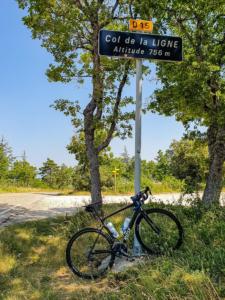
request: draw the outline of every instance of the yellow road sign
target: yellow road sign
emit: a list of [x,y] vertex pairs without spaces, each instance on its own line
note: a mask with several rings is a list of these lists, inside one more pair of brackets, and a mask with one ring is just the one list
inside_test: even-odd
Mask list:
[[112,171],[112,173],[116,173],[117,174],[119,170],[120,169],[116,168]]
[[136,19],[130,19],[129,22],[129,30],[134,31],[139,31],[152,32],[153,30],[153,22],[151,21]]

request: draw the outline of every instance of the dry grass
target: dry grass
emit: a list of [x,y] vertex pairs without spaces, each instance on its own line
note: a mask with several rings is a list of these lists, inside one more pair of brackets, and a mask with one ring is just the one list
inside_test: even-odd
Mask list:
[[[60,218],[30,222],[23,224],[11,226],[0,231],[0,300],[8,300],[32,299],[55,300],[69,299],[80,300],[85,299],[102,300],[131,300],[135,299],[140,300],[173,300],[177,299],[188,300],[216,300],[225,298],[225,271],[224,267],[225,257],[225,246],[224,235],[225,221],[218,216],[216,212],[207,212],[202,216],[198,216],[199,212],[192,208],[184,208],[179,207],[173,208],[182,221],[186,231],[185,245],[172,257],[160,257],[154,258],[142,264],[117,274],[109,273],[106,277],[96,281],[86,281],[72,275],[65,262],[65,249],[68,238],[73,232],[92,222],[83,211],[71,218]],[[113,221],[118,229],[125,215],[116,217]],[[114,210],[115,206],[111,205],[106,207],[108,212]]]
[[[59,190],[48,188],[39,188],[25,187],[7,186],[0,186],[0,193],[23,193],[46,192],[50,192],[61,193],[62,191],[63,190]],[[67,189],[68,190],[66,190],[62,192],[68,193],[71,191]]]

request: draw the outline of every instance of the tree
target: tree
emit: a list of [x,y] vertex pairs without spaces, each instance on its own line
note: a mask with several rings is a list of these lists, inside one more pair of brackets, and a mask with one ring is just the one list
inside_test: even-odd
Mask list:
[[36,175],[36,169],[34,166],[30,165],[30,163],[25,160],[21,160],[23,161],[15,161],[13,164],[12,168],[9,173],[9,178],[11,179],[19,185],[27,186],[31,186],[33,183],[35,179]]
[[164,154],[162,150],[159,150],[156,159],[156,164],[153,175],[156,180],[161,181],[167,176],[170,176],[171,174],[170,165],[170,161],[167,150]]
[[85,170],[80,166],[79,165],[75,167],[74,171],[73,182],[73,186],[74,190],[79,191],[86,191],[90,190],[91,182],[90,183],[90,178],[88,170]]
[[153,179],[154,175],[156,171],[156,162],[152,161],[153,160],[149,161],[143,160],[141,162],[141,166],[142,174],[143,176],[149,179]]
[[[72,154],[74,154],[79,166],[80,166],[82,171],[85,172],[89,170],[89,160],[87,156],[85,144],[85,137],[84,132],[80,132],[79,134],[73,136],[70,143],[67,147],[68,151]],[[109,160],[113,157],[110,146],[108,146],[101,151],[98,156],[99,166],[104,165],[102,164],[107,164]],[[96,133],[95,139],[95,143],[98,145],[106,136],[106,133],[103,129],[102,131],[98,130]]]
[[75,174],[74,173],[74,168],[70,167],[68,167],[64,164],[57,168],[56,175],[56,182],[57,188],[62,189],[62,188],[71,187],[73,184],[73,179]]
[[1,141],[0,142],[0,180],[3,181],[7,179],[10,167],[13,161],[12,150],[9,146],[6,140],[2,137]]
[[[80,133],[72,137],[71,143],[66,147],[70,153],[75,155],[75,159],[77,160],[78,164],[75,169],[75,176],[73,180],[73,185],[75,190],[86,190],[84,191],[90,190],[91,185],[91,181],[89,169],[89,158],[88,160],[85,144],[85,137],[84,132],[80,132]],[[99,167],[104,166],[104,165],[108,166],[111,162],[113,155],[109,146],[108,146],[99,153],[98,156]],[[96,134],[95,139],[95,143],[98,144],[107,134],[103,131],[99,130]],[[104,172],[100,172],[101,180],[101,187],[106,185],[105,183],[107,179]]]
[[207,205],[214,203],[218,203],[222,187],[223,166],[225,158],[225,95],[224,91],[225,83],[224,75],[225,71],[224,67],[225,57],[225,37],[224,30],[225,20],[224,1],[220,0],[216,1],[212,0],[206,1],[201,0],[195,1],[175,1],[161,0],[158,2],[147,1],[136,1],[136,8],[143,18],[153,15],[156,19],[156,31],[162,34],[171,33],[183,37],[184,61],[173,65],[166,63],[157,63],[157,75],[161,82],[160,88],[154,93],[150,106],[152,110],[168,116],[175,115],[176,119],[182,122],[186,126],[192,122],[198,125],[204,125],[207,129],[207,139],[209,154],[209,172],[203,197],[203,202]]
[[40,174],[43,181],[44,182],[51,187],[53,187],[53,188],[57,186],[57,179],[59,166],[52,160],[48,158],[47,158],[46,162],[44,162],[42,167],[40,168],[39,169],[39,174]]
[[[119,136],[124,137],[131,134],[132,127],[129,123],[130,118],[134,117],[133,113],[123,111],[122,108],[133,102],[131,98],[122,98],[123,89],[128,80],[128,76],[132,68],[132,60],[115,60],[104,57],[100,58],[98,54],[98,35],[100,30],[105,27],[110,28],[124,28],[123,21],[128,6],[117,0],[113,1],[95,0],[91,1],[75,0],[48,0],[44,1],[36,0],[17,0],[20,8],[26,9],[27,16],[24,17],[24,23],[31,29],[33,37],[41,40],[43,45],[53,56],[55,60],[55,64],[51,64],[47,72],[48,78],[53,81],[69,82],[75,79],[78,82],[83,82],[86,77],[90,77],[92,85],[92,93],[88,103],[82,112],[80,103],[61,99],[55,102],[54,108],[59,110],[70,116],[78,135],[83,132],[85,137],[85,144],[87,157],[89,161],[91,184],[91,194],[93,203],[102,200],[98,157],[100,152],[106,148],[114,136]],[[96,136],[99,130],[105,130],[106,136],[98,143],[96,143]]]
[[170,170],[173,176],[180,180],[184,180],[185,185],[184,186],[184,193],[192,193],[196,191],[199,191],[202,183],[205,183],[206,179],[207,172],[208,154],[207,146],[205,142],[201,140],[197,139],[191,139],[193,140],[183,138],[179,141],[173,141],[170,146],[167,152],[171,158],[169,158],[170,164]]

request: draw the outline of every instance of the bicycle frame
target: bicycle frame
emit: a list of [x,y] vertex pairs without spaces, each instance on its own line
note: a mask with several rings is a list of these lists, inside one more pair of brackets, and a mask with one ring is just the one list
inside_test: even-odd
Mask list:
[[[129,234],[134,225],[137,218],[139,214],[143,214],[144,217],[146,221],[157,234],[159,234],[159,229],[153,221],[147,216],[142,208],[142,206],[141,206],[136,209],[131,217],[131,220],[126,230],[123,234],[123,241],[125,242],[128,240]],[[133,202],[132,204],[130,204],[102,218],[97,214],[96,215],[98,219],[101,222],[102,226],[98,229],[102,230],[104,228],[113,240],[115,240],[107,226],[106,227],[105,221],[109,218],[123,211],[135,206]]]
[[[98,228],[101,232],[104,228],[111,240],[112,244],[117,240],[112,234],[107,226],[106,227],[105,221],[109,218],[119,213],[132,207],[134,207],[134,212],[129,223],[128,227],[123,234],[123,243],[126,243],[129,237],[129,234],[135,223],[138,216],[142,215],[145,220],[156,234],[159,235],[161,231],[159,227],[152,221],[146,213],[144,209],[142,209],[142,205],[144,204],[144,200],[139,199],[138,202],[134,202],[122,208],[117,210],[110,214],[105,216],[106,217],[101,217],[96,210],[94,206],[93,205],[91,209],[87,210],[92,213],[93,213],[93,209],[95,214],[94,215],[99,222],[100,220],[101,226]],[[99,236],[98,236],[95,241],[91,249],[90,250],[90,254],[91,254],[94,248],[96,243],[98,240]],[[108,252],[104,250],[99,250],[94,254],[98,254]],[[145,200],[147,199],[146,197]]]
[[[127,228],[123,234],[123,244],[127,244],[126,243],[129,237],[130,232],[134,225],[139,215],[142,215],[145,220],[156,234],[160,235],[161,231],[159,227],[155,224],[153,220],[150,219],[148,215],[142,207],[144,203],[144,201],[140,201],[137,207],[134,202],[122,208],[117,210],[112,213],[102,217],[98,214],[94,206],[93,209],[94,209],[96,218],[100,221],[101,225],[98,229],[101,231],[105,229],[109,236],[113,245],[115,241],[116,248],[114,248],[113,252],[114,256],[117,251],[118,251],[122,253],[122,255],[129,257],[123,250],[123,248],[121,251],[121,244],[116,242],[118,240],[112,234],[106,225],[105,222],[107,219],[119,213],[132,207],[134,207],[134,211],[131,217],[131,219]],[[90,259],[91,255],[101,254],[112,253],[111,251],[105,250],[100,250],[100,249],[93,251],[97,242],[99,238],[99,234],[95,240],[90,250],[89,249],[88,259],[89,257]]]

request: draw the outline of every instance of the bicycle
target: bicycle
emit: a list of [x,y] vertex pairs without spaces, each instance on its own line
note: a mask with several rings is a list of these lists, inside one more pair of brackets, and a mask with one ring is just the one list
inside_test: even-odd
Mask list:
[[[92,214],[98,220],[100,224],[99,228],[85,228],[75,233],[70,239],[66,248],[66,260],[69,267],[73,273],[85,279],[95,279],[105,274],[113,265],[116,257],[124,256],[132,260],[132,256],[128,254],[127,242],[129,237],[129,234],[134,225],[136,238],[147,255],[161,255],[169,253],[174,250],[178,249],[181,245],[183,240],[183,229],[179,221],[173,213],[161,208],[157,208],[143,209],[142,206],[148,198],[148,193],[152,194],[150,189],[147,186],[146,189],[131,197],[132,203],[108,215],[102,217],[96,208],[98,202],[84,206],[86,211]],[[126,229],[123,233],[122,241],[115,235],[113,231],[105,221],[109,218],[131,207],[134,207],[134,212]]]

